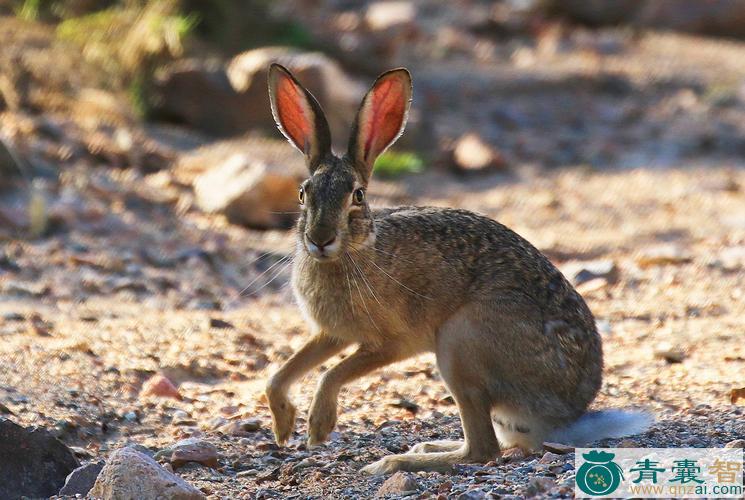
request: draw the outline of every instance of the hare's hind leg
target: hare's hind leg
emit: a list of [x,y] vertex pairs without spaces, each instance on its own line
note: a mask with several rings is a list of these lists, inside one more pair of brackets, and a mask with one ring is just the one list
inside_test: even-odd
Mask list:
[[411,448],[406,454],[410,454],[440,452],[454,451],[463,447],[464,443],[463,441],[447,440],[437,440],[418,443]]
[[[480,347],[473,342],[478,337],[462,329],[467,325],[455,318],[447,323],[438,336],[437,359],[441,374],[456,401],[460,415],[465,439],[462,443],[452,442],[440,447],[441,451],[430,453],[411,452],[406,454],[388,456],[363,468],[363,472],[374,474],[388,473],[400,470],[411,471],[448,471],[454,463],[484,463],[497,458],[500,452],[491,417],[492,402],[489,391],[488,380],[489,371],[479,363],[479,356],[472,355]],[[429,443],[424,443],[421,447],[425,449],[429,448]]]
[[[387,456],[363,468],[362,472],[370,474],[383,474],[398,471],[449,471],[454,464],[465,463],[485,463],[499,457],[499,446],[495,436],[491,421],[488,405],[484,404],[483,399],[475,393],[471,395],[463,394],[459,397],[453,392],[459,409],[465,436],[465,442],[451,441],[444,445],[437,443],[421,443],[405,454]],[[416,453],[417,449],[430,449],[433,445],[444,451]]]

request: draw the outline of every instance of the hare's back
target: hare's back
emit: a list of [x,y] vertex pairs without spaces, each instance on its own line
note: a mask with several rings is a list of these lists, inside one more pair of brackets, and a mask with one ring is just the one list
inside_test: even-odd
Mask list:
[[462,209],[405,206],[374,211],[376,227],[376,247],[382,250],[384,254],[401,256],[408,266],[417,266],[434,281],[449,276],[459,276],[463,278],[472,293],[518,291],[545,309],[563,308],[565,299],[583,302],[557,268],[533,245],[516,233],[493,219]]
[[400,206],[402,207],[379,209],[373,212],[379,244],[391,247],[415,247],[419,250],[430,249],[446,257],[453,263],[459,259],[483,265],[485,261],[497,259],[501,263],[521,261],[523,265],[532,264],[554,269],[545,256],[526,240],[507,227],[488,217],[467,210],[437,207]]

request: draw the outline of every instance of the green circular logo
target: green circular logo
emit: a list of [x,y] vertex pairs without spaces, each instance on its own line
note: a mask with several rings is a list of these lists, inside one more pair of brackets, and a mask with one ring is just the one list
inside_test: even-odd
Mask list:
[[580,490],[589,495],[596,496],[608,495],[617,489],[623,476],[621,468],[612,460],[615,456],[615,454],[594,450],[581,456],[586,460],[578,470],[576,476],[576,483]]

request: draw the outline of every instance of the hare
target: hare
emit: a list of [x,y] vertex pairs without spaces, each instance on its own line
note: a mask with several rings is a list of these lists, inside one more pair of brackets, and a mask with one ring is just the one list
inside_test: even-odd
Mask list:
[[440,441],[418,444],[405,454],[387,456],[363,468],[364,473],[378,474],[396,471],[445,470],[458,463],[486,462],[500,457],[500,450],[513,447],[532,450],[549,438],[576,443],[631,434],[642,430],[648,423],[646,415],[619,411],[585,412],[601,386],[603,361],[601,343],[590,308],[559,271],[529,242],[494,220],[465,210],[411,206],[372,210],[366,196],[375,160],[402,134],[413,95],[410,73],[401,67],[381,74],[364,97],[354,122],[346,154],[341,157],[332,154],[329,128],[319,103],[284,67],[274,63],[269,70],[270,105],[278,127],[292,145],[304,154],[310,176],[299,188],[300,215],[297,224],[297,241],[291,281],[297,302],[315,334],[268,381],[266,392],[277,442],[284,445],[293,433],[296,411],[288,396],[289,387],[307,372],[352,344],[357,350],[322,375],[310,408],[307,440],[309,447],[324,442],[336,424],[337,397],[342,386],[381,367],[424,352],[435,352],[440,374],[457,404],[465,441]]

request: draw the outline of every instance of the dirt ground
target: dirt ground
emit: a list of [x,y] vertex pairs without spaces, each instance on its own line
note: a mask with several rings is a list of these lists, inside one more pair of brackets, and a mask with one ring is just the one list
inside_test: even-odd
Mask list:
[[[49,427],[86,459],[101,458],[125,443],[139,443],[156,453],[183,437],[201,436],[217,445],[221,454],[218,470],[189,464],[178,472],[213,498],[365,498],[373,495],[385,478],[360,476],[359,467],[388,453],[401,452],[419,441],[460,436],[457,412],[441,382],[432,356],[423,356],[387,368],[347,386],[340,397],[339,424],[328,445],[308,452],[304,445],[305,419],[299,418],[297,431],[288,448],[276,448],[270,433],[270,418],[262,393],[265,379],[309,334],[292,300],[281,258],[293,247],[291,233],[242,231],[197,215],[178,217],[160,205],[123,199],[111,213],[93,218],[91,224],[44,239],[9,243],[0,258],[3,299],[0,303],[0,400],[16,422]],[[592,259],[614,264],[615,276],[585,281],[578,286],[595,314],[603,338],[606,362],[604,383],[594,407],[645,408],[658,420],[646,434],[621,441],[622,446],[719,446],[745,435],[745,407],[730,403],[730,390],[742,386],[745,363],[745,171],[722,165],[698,165],[676,169],[607,171],[580,169],[460,180],[434,172],[400,182],[378,182],[371,196],[380,205],[402,202],[460,206],[488,214],[515,229],[549,255],[569,276]],[[537,495],[572,496],[574,478],[571,457],[539,454],[501,464],[457,467],[452,474],[419,473],[417,499],[468,493],[464,498]],[[181,386],[182,401],[138,396],[144,380],[159,370]],[[233,418],[258,419],[259,429],[235,436],[216,429]],[[318,370],[297,386],[294,396],[300,410],[306,409]],[[131,180],[108,179],[121,188]],[[257,247],[273,253],[258,256]],[[442,188],[446,176],[450,195]]]

